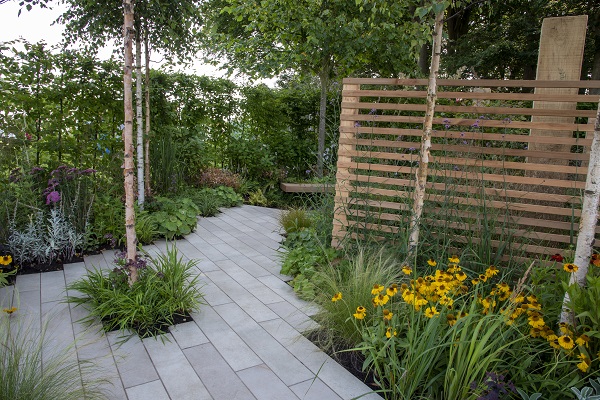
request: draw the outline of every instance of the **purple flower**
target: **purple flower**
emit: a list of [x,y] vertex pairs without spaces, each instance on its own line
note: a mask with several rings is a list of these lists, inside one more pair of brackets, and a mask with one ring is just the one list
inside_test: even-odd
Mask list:
[[477,119],[472,126],[472,127],[477,128],[479,127],[479,123],[480,121],[481,120]]
[[360,125],[361,127],[360,122],[356,121],[354,124],[354,127],[360,127]]
[[408,150],[411,152],[415,151],[416,150],[415,147],[410,147]]
[[53,191],[49,193],[46,198],[46,205],[53,203],[53,204],[58,202],[61,200],[61,196],[59,192],[55,191]]
[[444,119],[444,121],[443,121],[445,125],[444,125],[446,130],[450,128],[451,124],[450,126],[450,121],[448,119]]
[[374,108],[373,108],[369,111],[369,115],[372,115],[376,113],[376,109]]
[[456,165],[453,166],[454,171],[458,171],[461,169]]
[[512,118],[508,117],[504,119],[503,122],[506,123],[511,123],[511,119]]

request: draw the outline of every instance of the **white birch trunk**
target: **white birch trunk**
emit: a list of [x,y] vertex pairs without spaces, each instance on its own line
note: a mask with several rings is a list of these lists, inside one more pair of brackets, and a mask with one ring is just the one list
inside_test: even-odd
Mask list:
[[137,281],[137,270],[134,264],[136,257],[136,244],[134,198],[134,194],[133,127],[132,88],[132,64],[133,60],[132,49],[132,43],[134,32],[134,11],[133,0],[123,0],[124,16],[124,79],[124,127],[123,131],[124,151],[124,167],[125,209],[125,218],[127,257],[130,266],[129,283],[132,284]]
[[419,165],[416,172],[415,187],[413,195],[413,204],[410,225],[410,233],[408,247],[408,256],[411,257],[414,253],[419,242],[420,222],[423,210],[426,184],[428,173],[428,166],[430,153],[432,128],[434,114],[437,95],[437,79],[440,61],[443,21],[444,12],[441,12],[436,15],[434,28],[432,57],[429,76],[427,98],[427,104],[419,157]]
[[143,125],[142,109],[143,105],[142,92],[142,78],[143,80],[141,62],[142,58],[141,53],[141,28],[136,29],[136,118],[137,138],[136,143],[137,147],[136,151],[137,163],[137,181],[138,203],[140,210],[143,210],[145,198],[144,193],[144,148]]
[[[595,230],[597,223],[600,194],[600,101],[598,106],[592,143],[590,150],[589,166],[583,198],[583,202],[576,247],[575,257],[573,262],[579,269],[571,275],[569,284],[577,283],[580,286],[585,286],[586,282],[586,277],[589,266],[595,238]],[[568,322],[573,324],[574,318],[572,311],[567,307],[570,300],[569,294],[565,292],[560,322]]]
[[145,24],[144,35],[145,63],[145,109],[146,113],[145,118],[145,134],[144,147],[145,145],[144,157],[145,169],[144,167],[145,179],[145,195],[149,196],[151,195],[150,166],[149,146],[150,140],[150,124],[151,120],[150,113],[150,55],[148,32],[147,26]]

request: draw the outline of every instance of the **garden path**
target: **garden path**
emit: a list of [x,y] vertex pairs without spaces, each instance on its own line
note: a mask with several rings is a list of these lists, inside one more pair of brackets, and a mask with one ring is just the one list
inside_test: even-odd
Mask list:
[[[199,259],[198,268],[206,303],[193,315],[193,321],[171,327],[163,342],[152,338],[140,340],[137,336],[120,345],[118,332],[101,333],[98,326],[87,328],[77,322],[85,313],[85,309],[64,303],[67,285],[82,276],[93,267],[110,268],[114,256],[112,250],[86,257],[84,262],[65,265],[64,271],[18,276],[15,290],[10,287],[0,289],[0,299],[3,307],[10,306],[10,300],[19,310],[10,317],[28,320],[32,329],[40,329],[43,323],[47,324],[47,351],[64,350],[79,360],[91,360],[98,366],[94,373],[107,380],[105,387],[110,399],[145,400],[212,399],[216,400],[253,399],[261,400],[316,399],[320,400],[351,399],[370,392],[369,388],[321,351],[299,333],[316,324],[310,317],[317,311],[315,305],[299,299],[279,272],[280,266],[277,251],[281,238],[277,222],[278,210],[244,205],[226,210],[216,217],[200,219],[195,232],[176,242],[178,249],[185,259]],[[165,250],[166,242],[160,241],[144,248],[152,255]],[[372,393],[361,398],[368,399],[381,399]]]

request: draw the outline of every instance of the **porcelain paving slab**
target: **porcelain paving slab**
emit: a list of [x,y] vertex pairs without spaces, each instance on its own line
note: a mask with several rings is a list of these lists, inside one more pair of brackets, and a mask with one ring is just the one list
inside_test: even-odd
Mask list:
[[[47,346],[72,352],[69,356],[81,361],[88,360],[95,362],[97,377],[104,378],[107,398],[113,400],[169,400],[192,399],[237,400],[350,399],[367,394],[364,399],[381,399],[365,385],[336,363],[301,334],[302,330],[314,327],[316,323],[309,317],[319,310],[314,304],[298,298],[286,281],[291,278],[280,274],[280,257],[278,251],[282,239],[277,222],[280,210],[249,206],[242,206],[225,210],[213,218],[199,218],[198,229],[184,238],[174,242],[184,260],[197,260],[198,287],[205,296],[204,303],[192,316],[193,320],[173,327],[160,339],[141,339],[134,337],[124,343],[118,332],[103,333],[99,322],[87,327],[80,322],[89,311],[65,303],[66,286],[83,276],[87,270],[112,268],[115,251],[107,251],[86,257],[83,262],[67,265],[63,271],[18,277],[16,291],[10,287],[0,288],[0,300],[4,306],[18,304],[18,319],[28,320],[34,330],[48,326]],[[153,256],[165,251],[168,243],[163,240],[143,249]]]

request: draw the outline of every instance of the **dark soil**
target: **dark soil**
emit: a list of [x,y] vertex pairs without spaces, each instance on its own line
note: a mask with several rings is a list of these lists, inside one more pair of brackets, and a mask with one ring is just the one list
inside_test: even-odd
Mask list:
[[[171,316],[172,321],[170,324],[166,321],[157,321],[152,327],[148,328],[143,328],[136,326],[129,327],[131,330],[136,332],[140,338],[155,336],[162,334],[167,333],[169,326],[183,323],[193,321],[193,319],[189,313],[176,313]],[[108,331],[118,331],[118,326],[112,326],[112,329],[108,329]],[[108,320],[101,320],[104,326],[110,325]]]
[[350,347],[343,344],[336,343],[334,348],[330,345],[324,347],[323,343],[330,343],[330,341],[323,338],[324,332],[316,330],[307,333],[304,335],[339,364],[368,386],[374,390],[380,389],[376,383],[372,373],[366,373],[362,371],[362,366],[364,362],[365,358],[360,351],[350,350]]

